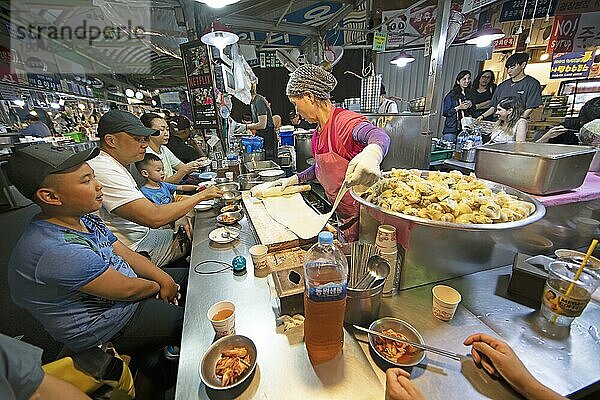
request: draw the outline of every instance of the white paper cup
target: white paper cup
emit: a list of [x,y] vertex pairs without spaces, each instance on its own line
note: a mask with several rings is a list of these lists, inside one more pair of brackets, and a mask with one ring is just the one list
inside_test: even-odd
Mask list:
[[432,309],[434,316],[443,321],[448,321],[452,319],[459,304],[462,298],[460,293],[453,288],[445,285],[437,285],[432,288],[433,299]]
[[266,270],[267,264],[267,258],[268,246],[260,244],[256,245],[250,247],[249,252],[251,256],[254,267],[255,276],[256,275],[260,276]]
[[381,225],[378,227],[375,244],[383,251],[386,249],[391,249],[387,251],[390,252],[396,250],[396,241],[397,243],[396,229],[394,226],[388,225]]
[[207,316],[211,323],[216,334],[217,338],[235,334],[235,304],[230,301],[221,301],[211,306],[207,312]]
[[225,176],[229,181],[233,181],[234,175],[234,173],[232,172],[227,172],[226,171]]

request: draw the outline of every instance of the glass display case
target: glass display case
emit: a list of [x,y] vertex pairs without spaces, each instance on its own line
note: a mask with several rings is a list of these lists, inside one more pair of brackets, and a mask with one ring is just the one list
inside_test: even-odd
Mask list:
[[567,115],[571,117],[577,117],[579,112],[584,103],[593,98],[600,96],[600,78],[594,78],[596,79],[591,79],[569,80],[561,82],[558,94],[560,96],[567,96],[568,100],[567,104],[568,106]]

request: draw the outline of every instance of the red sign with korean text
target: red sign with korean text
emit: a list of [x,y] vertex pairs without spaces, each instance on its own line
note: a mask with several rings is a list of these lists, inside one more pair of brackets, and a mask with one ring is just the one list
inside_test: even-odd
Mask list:
[[573,50],[573,43],[579,26],[580,14],[574,14],[570,15],[559,15],[555,16],[550,37],[548,43],[546,52],[549,53],[569,52]]
[[493,41],[493,50],[511,49],[515,47],[515,37],[509,36],[510,37],[506,37],[499,39]]

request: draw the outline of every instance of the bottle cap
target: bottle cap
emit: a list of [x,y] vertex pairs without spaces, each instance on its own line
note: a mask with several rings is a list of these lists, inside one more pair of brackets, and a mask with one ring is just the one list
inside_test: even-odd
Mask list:
[[318,242],[321,244],[332,244],[333,242],[333,235],[331,232],[325,231],[323,231],[319,233],[318,238]]

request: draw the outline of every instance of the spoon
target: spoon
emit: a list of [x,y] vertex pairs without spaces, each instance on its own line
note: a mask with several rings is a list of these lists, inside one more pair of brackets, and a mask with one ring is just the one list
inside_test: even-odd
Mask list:
[[378,256],[374,256],[369,259],[367,263],[367,273],[360,279],[356,285],[356,289],[368,289],[376,281],[385,279],[389,273],[389,267],[384,259]]

